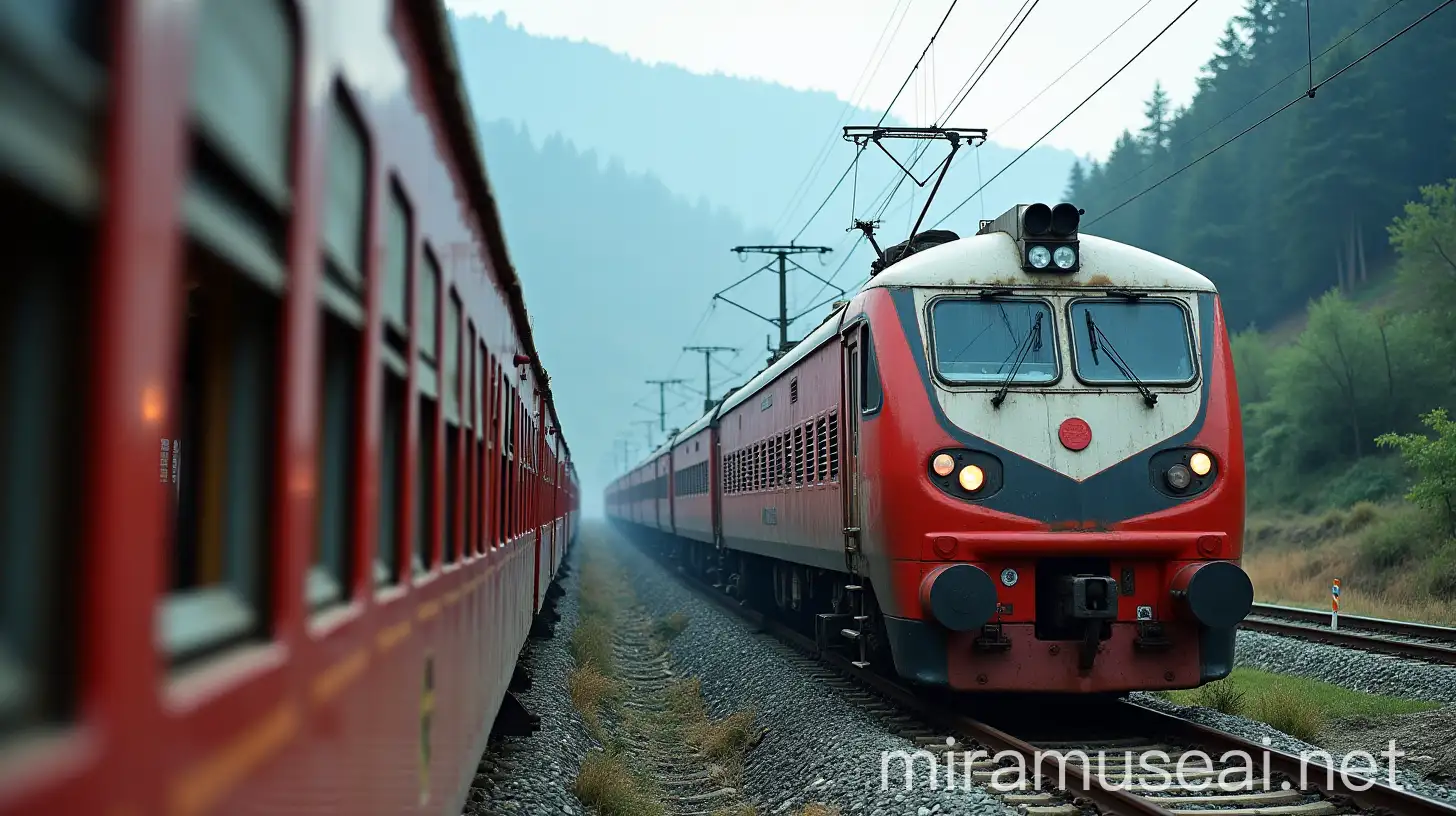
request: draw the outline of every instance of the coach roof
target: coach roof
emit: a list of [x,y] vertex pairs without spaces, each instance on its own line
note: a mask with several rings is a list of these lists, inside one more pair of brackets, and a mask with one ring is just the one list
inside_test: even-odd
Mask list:
[[969,236],[928,248],[894,264],[871,279],[863,288],[994,286],[1000,288],[1050,289],[1092,287],[1197,291],[1216,291],[1212,282],[1194,270],[1161,256],[1120,242],[1085,234],[1079,234],[1081,256],[1080,267],[1073,273],[1028,273],[1023,271],[1015,241],[1006,232]]

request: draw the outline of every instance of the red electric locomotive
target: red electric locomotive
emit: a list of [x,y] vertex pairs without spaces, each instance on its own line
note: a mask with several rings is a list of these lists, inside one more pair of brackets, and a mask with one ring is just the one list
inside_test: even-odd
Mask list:
[[[607,489],[607,512],[618,521],[657,532],[688,568],[714,574],[730,592],[815,628],[823,641],[852,648],[862,661],[926,685],[969,691],[1104,692],[1195,687],[1230,673],[1237,625],[1252,607],[1252,585],[1240,567],[1245,495],[1240,417],[1228,338],[1215,287],[1195,271],[1140,249],[1078,232],[1079,211],[1069,205],[1020,205],[966,238],[935,230],[885,252],[871,281],[810,334],[642,466]],[[648,494],[670,498],[669,513],[643,514],[630,500]],[[674,476],[643,487],[667,458]]]
[[459,813],[489,732],[532,724],[508,692],[521,647],[546,604],[577,522],[577,481],[503,239],[459,79],[445,13],[438,3],[379,0],[73,0],[0,3],[0,205],[6,229],[6,271],[0,283],[0,701],[0,814]]

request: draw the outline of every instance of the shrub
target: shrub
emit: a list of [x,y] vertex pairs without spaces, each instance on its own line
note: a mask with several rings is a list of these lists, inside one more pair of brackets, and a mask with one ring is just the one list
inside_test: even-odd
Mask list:
[[1386,571],[1402,566],[1414,557],[1429,556],[1438,545],[1441,535],[1433,516],[1417,507],[1406,506],[1396,508],[1362,531],[1359,543],[1359,559],[1362,566],[1378,571]]
[[1398,435],[1391,433],[1383,434],[1376,440],[1379,445],[1398,449],[1406,463],[1418,473],[1418,480],[1407,495],[1408,499],[1437,513],[1442,517],[1448,534],[1456,536],[1456,420],[1449,419],[1444,409],[1436,409],[1422,416],[1422,422],[1436,434],[1434,438],[1419,434]]
[[1198,689],[1194,698],[1196,704],[1208,708],[1230,715],[1238,715],[1243,712],[1245,703],[1245,693],[1241,690],[1229,679],[1225,678],[1205,685]]

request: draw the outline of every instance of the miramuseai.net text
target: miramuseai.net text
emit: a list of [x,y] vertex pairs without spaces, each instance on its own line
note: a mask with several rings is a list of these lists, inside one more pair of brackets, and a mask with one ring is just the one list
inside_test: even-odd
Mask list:
[[[1258,757],[1242,751],[1232,751],[1216,756],[1197,750],[1183,751],[1175,758],[1163,750],[1088,753],[1082,750],[1039,750],[1029,759],[1016,751],[954,750],[955,741],[947,738],[948,750],[938,755],[927,750],[908,752],[904,750],[881,752],[881,791],[903,784],[903,790],[927,787],[938,790],[968,789],[980,785],[998,792],[1034,789],[1049,783],[1064,789],[1068,787],[1067,773],[1072,767],[1092,771],[1108,788],[1152,792],[1170,790],[1235,792],[1272,789],[1268,751]],[[1337,774],[1352,791],[1367,790],[1379,781],[1399,789],[1394,760],[1405,755],[1391,739],[1388,748],[1377,753],[1384,763],[1367,751],[1352,751],[1337,760],[1325,751],[1301,752],[1298,786],[1302,790],[1314,785],[1332,785]],[[1296,786],[1286,779],[1278,784],[1286,791]]]

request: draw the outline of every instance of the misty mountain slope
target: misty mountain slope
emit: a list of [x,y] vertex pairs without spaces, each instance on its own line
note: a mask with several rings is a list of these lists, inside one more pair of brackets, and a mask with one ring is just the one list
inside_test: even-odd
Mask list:
[[[846,104],[831,93],[800,91],[763,81],[697,74],[669,65],[648,65],[593,44],[531,35],[509,25],[503,17],[451,17],[471,100],[482,119],[508,119],[526,125],[537,138],[559,133],[581,147],[622,161],[626,170],[651,172],[673,191],[695,201],[701,198],[729,208],[749,226],[771,229],[829,136],[833,137],[829,155],[813,187],[778,241],[792,237],[848,164],[855,149],[832,131]],[[1059,200],[1075,157],[1066,151],[1040,146],[987,189],[984,209],[991,218],[1018,202]],[[799,241],[839,245],[849,224],[852,184],[847,181],[813,227]],[[937,200],[930,222],[978,187],[975,156],[964,150]],[[864,205],[899,174],[885,155],[872,150],[864,155],[859,171],[861,216],[869,212]],[[991,143],[980,149],[980,173],[987,179],[1020,152]],[[979,201],[963,209],[948,227],[964,233],[974,232],[982,207]],[[885,246],[903,240],[911,221],[908,207],[896,213]],[[955,116],[954,126],[983,126],[969,105]],[[858,111],[849,124],[874,124],[880,112]],[[931,152],[916,171],[923,176],[943,153]],[[887,143],[899,156],[907,156],[913,143]],[[905,198],[913,185],[905,183],[899,193]]]
[[[686,201],[649,176],[627,172],[620,163],[607,163],[555,136],[538,148],[525,131],[505,121],[479,123],[489,176],[496,194],[513,263],[520,272],[537,342],[591,503],[611,473],[616,437],[627,430],[640,457],[646,433],[633,420],[656,420],[656,389],[642,382],[669,372],[716,291],[749,272],[727,249],[734,244],[763,242],[768,236],[750,230],[728,211]],[[689,381],[668,394],[669,427],[680,427],[700,415],[701,399],[687,388],[701,389],[701,356],[682,359],[677,373]],[[738,338],[762,338],[765,325],[720,304],[698,342],[720,343]],[[761,275],[743,295],[744,302],[762,306],[773,293],[771,276]],[[758,370],[764,357],[755,347],[736,358],[724,354],[725,369]],[[729,382],[721,368],[713,388],[720,395]],[[659,443],[663,436],[654,426],[652,438]]]

